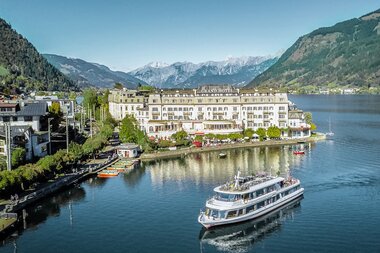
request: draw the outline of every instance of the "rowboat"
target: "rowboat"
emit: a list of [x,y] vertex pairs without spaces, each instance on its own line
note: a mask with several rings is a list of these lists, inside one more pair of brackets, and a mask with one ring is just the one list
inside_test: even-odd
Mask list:
[[100,178],[106,178],[118,176],[119,172],[115,170],[110,170],[106,169],[108,170],[103,170],[97,173],[97,176]]

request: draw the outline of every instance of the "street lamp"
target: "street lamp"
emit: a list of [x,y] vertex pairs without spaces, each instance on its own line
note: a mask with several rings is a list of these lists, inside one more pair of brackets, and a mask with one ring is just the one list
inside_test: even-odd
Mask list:
[[54,118],[48,118],[48,134],[49,150],[49,156],[51,153],[51,128],[50,121]]

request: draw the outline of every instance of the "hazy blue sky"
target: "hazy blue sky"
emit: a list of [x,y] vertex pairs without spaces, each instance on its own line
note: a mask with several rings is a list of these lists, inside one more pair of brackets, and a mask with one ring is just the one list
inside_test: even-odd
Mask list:
[[222,60],[229,56],[251,56],[272,54],[282,49],[286,49],[300,36],[322,26],[329,26],[341,21],[362,15],[380,8],[380,1],[370,0],[273,0],[251,1],[227,0],[155,0],[136,0],[132,1],[102,0],[0,0],[0,17],[3,18],[35,45],[41,53],[52,53],[79,58],[89,61],[101,63],[118,70],[129,70],[153,61],[163,61],[169,63],[177,61],[187,61],[198,62],[210,60]]

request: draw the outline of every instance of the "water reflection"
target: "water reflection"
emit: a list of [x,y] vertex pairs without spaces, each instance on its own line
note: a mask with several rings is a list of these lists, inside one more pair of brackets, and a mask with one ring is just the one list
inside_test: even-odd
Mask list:
[[214,248],[219,251],[228,252],[248,252],[254,245],[254,244],[275,232],[278,231],[286,220],[293,219],[295,214],[300,211],[301,206],[300,203],[303,197],[301,197],[274,211],[258,219],[242,223],[207,230],[203,228],[200,232],[199,238],[200,238],[200,247],[201,252],[205,252],[210,248]]
[[[23,211],[18,215],[23,218],[21,218],[21,222],[17,225],[16,232],[11,236],[20,236],[25,229],[34,229],[38,227],[38,225],[44,222],[51,216],[59,216],[62,208],[68,206],[70,216],[68,220],[68,224],[72,225],[74,220],[72,204],[81,201],[85,198],[86,192],[81,186],[77,186],[59,193],[56,195],[46,199],[46,201],[42,201],[35,205],[33,205]],[[3,245],[6,241],[3,240]]]
[[[145,164],[151,168],[151,180],[154,185],[162,186],[165,181],[170,180],[180,181],[193,180],[195,184],[210,183],[220,183],[225,181],[226,177],[231,177],[236,174],[236,170],[240,169],[243,174],[254,174],[258,172],[266,172],[273,175],[279,174],[284,175],[288,173],[290,168],[299,166],[301,162],[311,151],[313,145],[309,143],[295,145],[270,147],[235,149],[224,151],[228,156],[224,159],[220,159],[218,155],[218,151],[203,153],[192,154],[176,159],[163,159]],[[302,149],[306,151],[306,156],[296,156],[291,152],[296,149]]]

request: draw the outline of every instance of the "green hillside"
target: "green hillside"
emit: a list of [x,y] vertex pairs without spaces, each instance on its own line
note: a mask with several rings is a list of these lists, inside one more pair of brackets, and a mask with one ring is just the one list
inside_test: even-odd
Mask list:
[[380,9],[364,16],[338,23],[334,26],[321,28],[299,38],[280,58],[274,65],[253,80],[248,86],[300,87],[309,85],[316,86],[324,86],[331,85],[344,86],[346,85],[359,87],[370,86],[378,86],[380,83]]
[[45,58],[41,56],[34,46],[14,30],[4,20],[0,19],[0,92],[7,93],[16,93],[26,89],[33,90],[65,90],[74,89],[75,87],[71,80],[70,80],[50,64],[49,64]]

